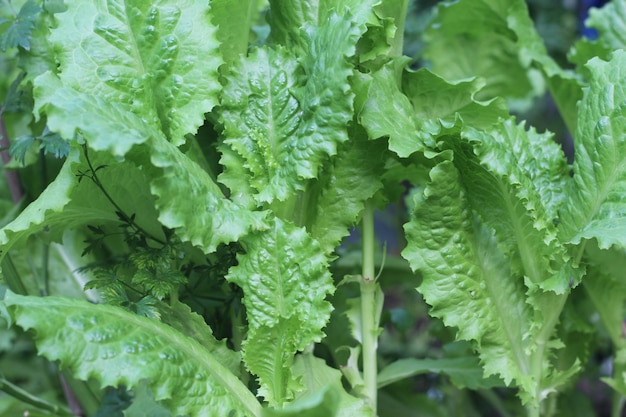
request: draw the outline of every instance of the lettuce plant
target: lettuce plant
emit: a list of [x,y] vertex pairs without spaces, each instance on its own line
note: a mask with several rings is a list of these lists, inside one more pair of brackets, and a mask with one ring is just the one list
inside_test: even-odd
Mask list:
[[[615,348],[614,375],[606,382],[626,396],[626,354],[622,330],[624,287],[621,277],[626,235],[624,196],[626,185],[626,51],[618,30],[626,19],[626,2],[618,0],[592,13],[589,23],[601,33],[598,41],[580,41],[570,55],[576,69],[564,70],[548,55],[522,0],[465,0],[441,4],[424,38],[428,67],[413,70],[410,59],[402,55],[408,0],[269,1],[71,0],[38,3],[28,0],[6,20],[1,46],[4,51],[16,51],[9,62],[17,81],[7,90],[7,103],[21,92],[32,97],[33,121],[25,109],[4,105],[27,120],[7,125],[12,135],[29,125],[34,133],[15,141],[12,151],[23,163],[38,148],[65,158],[61,169],[44,191],[0,231],[3,277],[11,289],[0,306],[10,324],[32,331],[39,353],[81,380],[134,390],[137,398],[148,397],[163,415],[216,416],[352,416],[387,415],[377,404],[381,387],[423,372],[445,372],[456,385],[473,389],[513,386],[528,416],[555,415],[559,393],[570,389],[588,360],[586,344],[576,340],[589,325],[581,318],[581,305],[596,310]],[[470,347],[460,356],[437,359],[406,358],[380,366],[378,347],[384,295],[377,255],[374,210],[404,198],[408,209],[403,256],[419,281],[417,289],[430,307],[429,314],[454,330],[456,340]],[[68,275],[85,274],[91,302],[61,293],[39,298],[11,261],[30,249],[35,239],[55,243],[70,266]],[[510,114],[530,105],[545,90],[550,92],[576,145],[572,164],[549,132],[541,133]],[[344,240],[358,223],[361,231],[361,271],[340,275]],[[336,368],[316,355],[315,346],[327,346],[335,359],[342,346],[347,350]],[[352,340],[341,344],[329,336],[342,322]],[[345,288],[359,289],[347,300]],[[400,184],[411,184],[408,196]]]

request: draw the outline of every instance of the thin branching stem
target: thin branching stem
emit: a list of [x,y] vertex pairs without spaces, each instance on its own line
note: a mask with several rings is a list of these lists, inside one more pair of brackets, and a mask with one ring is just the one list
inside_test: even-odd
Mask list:
[[88,154],[88,149],[86,145],[83,145],[84,154],[90,173],[87,177],[99,188],[106,198],[113,206],[118,214],[126,224],[136,232],[157,243],[164,245],[166,244],[166,242],[148,232],[136,223],[132,217],[127,215],[125,211],[119,206],[108,192],[98,177],[97,172],[97,168],[94,168]]

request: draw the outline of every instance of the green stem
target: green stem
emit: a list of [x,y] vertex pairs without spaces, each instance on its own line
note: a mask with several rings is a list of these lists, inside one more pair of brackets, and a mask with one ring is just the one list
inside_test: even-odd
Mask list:
[[50,294],[49,273],[49,254],[50,244],[46,242],[42,242],[42,257],[41,262],[42,260],[41,273],[41,296],[47,296]]
[[395,18],[396,32],[394,38],[392,42],[392,47],[390,51],[390,57],[397,57],[402,56],[403,52],[403,48],[404,34],[405,24],[408,8],[409,0],[403,0],[400,8],[399,13]]
[[0,378],[0,390],[13,397],[23,402],[33,406],[41,410],[44,410],[55,414],[61,416],[73,417],[73,414],[61,407],[50,403],[31,394],[3,378]]
[[377,343],[379,316],[377,293],[377,285],[375,278],[374,249],[375,245],[374,224],[374,211],[372,203],[367,202],[362,221],[362,243],[363,258],[362,275],[360,284],[361,296],[361,328],[363,371],[363,377],[365,385],[365,393],[375,415],[377,408]]
[[28,291],[22,279],[13,262],[9,253],[7,253],[2,260],[0,266],[1,264],[2,273],[4,277],[4,280],[10,290],[17,294],[22,295],[28,295]]

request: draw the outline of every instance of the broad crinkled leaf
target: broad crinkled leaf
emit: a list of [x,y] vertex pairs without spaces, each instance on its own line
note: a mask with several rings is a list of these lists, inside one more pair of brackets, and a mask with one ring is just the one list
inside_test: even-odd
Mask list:
[[417,151],[424,151],[430,139],[430,135],[418,126],[411,103],[401,90],[401,80],[403,68],[407,63],[405,59],[398,59],[387,64],[372,75],[371,83],[366,92],[366,100],[360,113],[360,121],[372,139],[389,136],[389,148],[403,158]]
[[476,341],[480,347],[479,352],[484,365],[486,375],[499,374],[508,385],[513,379],[523,392],[533,396],[540,381],[534,381],[530,373],[532,362],[527,352],[533,342],[530,333],[534,315],[524,296],[525,290],[522,280],[512,276],[508,260],[500,251],[491,233],[474,220],[462,187],[458,171],[450,161],[439,163],[431,172],[431,182],[421,195],[416,195],[409,223],[405,227],[408,244],[402,253],[413,269],[422,272],[423,281],[418,289],[428,304],[432,306],[431,314],[442,319],[446,325],[458,328],[458,339]]
[[322,172],[319,179],[312,188],[318,192],[316,204],[312,208],[315,212],[310,228],[311,235],[319,242],[323,250],[327,253],[334,251],[344,237],[348,235],[351,229],[357,222],[367,200],[373,197],[383,186],[379,173],[384,169],[384,161],[386,144],[373,142],[355,133],[350,141],[341,145],[338,154],[333,160],[332,165]]
[[99,151],[108,151],[117,156],[122,157],[135,145],[143,143],[155,136],[163,135],[144,121],[141,117],[131,112],[121,103],[108,100],[100,96],[84,93],[81,88],[77,89],[66,86],[56,75],[46,72],[34,80],[34,94],[36,98],[34,112],[40,114],[45,113],[47,117],[47,123],[51,130],[68,139],[73,138],[79,133],[84,136],[91,149]]
[[[233,149],[239,156],[240,161],[233,165],[226,165],[224,172],[219,179],[237,193],[235,185],[240,179],[241,172],[235,170],[241,166],[250,173],[249,183],[256,190],[258,202],[266,202],[276,198],[283,201],[294,188],[303,186],[298,183],[298,177],[303,177],[305,173],[300,163],[308,164],[305,148],[309,145],[304,139],[297,135],[303,112],[295,95],[298,65],[294,57],[284,49],[275,50],[261,48],[240,62],[232,71],[232,75],[224,90],[222,106],[222,116],[225,128],[224,133],[224,144]],[[230,159],[223,159],[221,163],[228,163]]]
[[494,228],[502,249],[521,262],[522,274],[532,282],[541,285],[550,280],[549,286],[561,293],[569,290],[570,268],[562,264],[566,257],[565,248],[558,242],[555,224],[558,220],[558,210],[565,199],[564,188],[569,178],[567,163],[562,151],[549,134],[539,134],[533,129],[526,131],[523,124],[516,125],[512,118],[488,130],[468,130],[465,135],[475,146],[476,159],[472,151],[461,146],[456,154],[455,163],[461,174],[462,181],[467,190],[480,190],[480,192],[469,192],[467,198],[471,205],[481,216],[484,222]]
[[102,0],[86,2],[79,0],[66,0],[67,12],[57,14],[58,26],[52,30],[51,41],[55,48],[64,86],[76,89],[110,103],[118,103],[131,110],[154,128],[162,131],[169,140],[178,145],[184,142],[184,135],[195,131],[203,122],[204,116],[217,102],[217,93],[220,87],[217,78],[217,69],[222,62],[215,34],[216,29],[210,22],[208,2],[200,0],[191,0],[182,5],[178,1]]
[[159,303],[160,321],[171,326],[186,336],[194,339],[213,354],[225,368],[231,371],[234,375],[238,376],[240,372],[241,358],[240,353],[230,350],[226,345],[226,339],[220,341],[216,340],[212,333],[211,329],[200,315],[192,311],[188,305],[180,302],[175,302],[170,304]]
[[124,385],[130,389],[144,380],[149,380],[148,385],[158,400],[175,415],[203,416],[236,414],[250,416],[261,416],[261,406],[244,384],[232,374],[201,344],[156,320],[147,319],[110,305],[97,305],[74,299],[54,297],[26,297],[8,293],[4,301],[12,320],[22,328],[35,330],[39,353],[51,360],[59,360],[62,367],[69,368],[78,379],[85,380],[95,378],[104,386]]
[[461,79],[477,76],[484,78],[487,84],[480,93],[479,98],[491,98],[499,96],[515,101],[528,99],[542,93],[545,86],[540,74],[533,70],[533,63],[537,65],[547,80],[551,91],[557,81],[550,79],[563,72],[548,55],[542,40],[536,31],[528,12],[528,7],[523,0],[461,0],[456,2],[442,3],[439,7],[437,17],[425,35],[427,40],[426,44],[425,55],[433,64],[433,71],[447,79]]
[[626,51],[616,51],[609,62],[594,58],[587,64],[591,77],[583,99],[579,104],[579,121],[575,139],[575,157],[573,169],[573,180],[567,190],[569,201],[561,211],[562,238],[576,245],[583,239],[597,238],[600,248],[605,249],[615,244],[626,248],[626,81]]
[[[146,169],[157,171],[152,177],[151,191],[157,197],[156,206],[159,211],[159,221],[167,227],[174,229],[181,239],[201,248],[206,253],[213,252],[220,243],[229,243],[237,240],[251,230],[259,230],[266,227],[264,221],[266,212],[254,212],[242,207],[225,197],[219,187],[205,171],[173,145],[161,138],[155,138],[150,144],[149,150],[140,149],[132,156],[146,165]],[[150,153],[150,164],[142,162],[146,153]]]
[[426,41],[425,57],[432,62],[434,72],[449,80],[481,76],[489,83],[482,92],[485,97],[490,98],[498,96],[514,98],[525,98],[537,88],[529,77],[527,67],[521,66],[516,35],[506,21],[510,17],[509,8],[523,0],[462,0],[454,3],[442,3],[439,7],[437,17],[425,35]]
[[460,118],[463,126],[467,125],[479,128],[488,127],[497,122],[500,117],[505,117],[508,112],[503,102],[499,100],[484,102],[475,99],[475,95],[481,90],[483,83],[475,80],[467,80],[448,82],[427,69],[422,69],[416,72],[405,71],[406,59],[397,59],[387,64],[372,75],[372,81],[367,92],[367,97],[360,115],[361,122],[372,138],[389,136],[389,148],[401,157],[407,157],[413,153],[434,146],[434,138],[442,132],[455,126]]
[[415,115],[423,124],[422,128],[433,134],[438,134],[444,128],[453,125],[456,121],[457,114],[462,120],[464,125],[468,125],[475,128],[487,128],[491,126],[501,117],[505,117],[508,113],[505,103],[501,100],[479,101],[476,97],[484,86],[484,82],[473,79],[449,82],[427,69],[422,69],[415,72],[407,71],[403,79],[403,89],[413,106]]
[[223,143],[239,153],[239,161],[231,157],[223,162],[236,163],[241,166],[227,166],[221,180],[227,185],[241,180],[228,173],[240,173],[242,165],[250,174],[249,184],[259,193],[255,197],[259,204],[286,199],[297,190],[303,190],[307,180],[317,177],[320,166],[331,156],[336,154],[338,145],[347,140],[347,125],[352,119],[352,95],[348,79],[352,74],[352,68],[346,59],[354,54],[358,31],[348,18],[332,14],[320,27],[309,27],[301,33],[306,46],[306,54],[302,57],[294,56],[281,48],[260,48],[235,67],[228,78],[222,105],[222,118],[225,126]]
[[303,229],[276,218],[268,230],[245,237],[242,241],[246,254],[237,256],[238,265],[230,269],[227,279],[242,288],[249,325],[248,336],[243,346],[243,356],[249,370],[258,376],[261,387],[260,393],[271,405],[279,405],[291,399],[298,385],[291,374],[291,364],[295,353],[323,337],[322,329],[328,321],[333,306],[324,299],[334,291],[326,257],[319,244]]
[[329,19],[332,13],[343,14],[347,11],[356,23],[363,26],[361,31],[365,32],[365,23],[374,24],[378,23],[372,12],[372,8],[378,0],[322,0],[318,1],[302,0],[295,0],[288,2],[277,0],[270,0],[271,11],[269,18],[271,29],[271,40],[284,45],[298,44],[302,46],[300,29],[308,25],[320,26]]

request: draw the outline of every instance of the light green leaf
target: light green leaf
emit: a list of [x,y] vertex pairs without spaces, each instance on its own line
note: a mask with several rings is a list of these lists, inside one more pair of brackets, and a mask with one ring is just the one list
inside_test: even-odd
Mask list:
[[407,157],[416,152],[423,152],[428,148],[434,147],[434,139],[443,132],[447,132],[457,124],[473,126],[477,128],[487,127],[497,122],[500,117],[506,117],[508,111],[503,101],[479,102],[474,96],[481,90],[483,83],[475,80],[467,80],[448,82],[427,69],[412,72],[405,69],[407,62],[403,57],[388,63],[372,75],[372,81],[367,92],[367,99],[360,114],[360,120],[372,139],[389,135],[389,148],[401,157]]
[[[50,127],[65,137],[72,137],[79,131],[89,146],[97,150],[107,150],[119,157],[125,157],[143,170],[150,179],[150,190],[157,199],[155,204],[159,212],[159,221],[168,228],[175,229],[182,240],[190,242],[208,252],[214,251],[218,244],[234,241],[251,229],[257,230],[263,227],[264,214],[260,212],[251,212],[225,198],[221,190],[206,171],[166,140],[162,133],[151,127],[120,104],[107,102],[96,96],[81,93],[71,88],[63,87],[54,75],[47,73],[37,78],[35,91],[41,98],[38,102],[38,111],[46,111]],[[77,117],[67,118],[66,114],[77,114]],[[188,199],[189,195],[198,198]]]
[[[553,387],[579,368],[573,367],[565,374],[551,371],[546,352],[559,345],[549,340],[555,316],[558,317],[563,296],[546,295],[527,298],[522,278],[511,272],[510,262],[500,250],[492,232],[479,223],[469,209],[466,193],[461,185],[461,177],[452,162],[444,161],[431,170],[431,181],[422,194],[415,194],[410,221],[405,227],[408,244],[402,254],[409,262],[412,268],[422,273],[423,281],[418,289],[432,308],[431,314],[442,319],[445,324],[459,328],[457,339],[475,341],[486,375],[500,375],[507,385],[514,381],[519,388],[521,398],[535,407]],[[537,317],[531,303],[535,306],[540,302],[543,315]],[[536,347],[539,339],[543,339],[540,349]],[[551,318],[544,323],[544,317]]]
[[[206,253],[213,252],[219,244],[236,241],[251,230],[260,230],[266,227],[264,221],[266,212],[252,212],[225,198],[220,188],[204,170],[173,145],[161,138],[154,138],[147,149],[139,149],[131,156],[147,169],[152,171],[151,191],[157,197],[156,206],[159,212],[159,221],[165,226],[176,230],[177,234],[183,241],[187,241],[200,248]],[[145,161],[145,154],[150,154],[150,162]]]
[[374,139],[385,136],[389,136],[389,148],[403,158],[415,152],[425,150],[427,144],[433,144],[428,132],[419,128],[411,103],[401,90],[401,81],[403,69],[407,62],[406,58],[400,58],[389,63],[373,74],[371,84],[364,94],[367,98],[359,115],[360,121],[367,131],[369,136]]
[[188,1],[184,7],[172,0],[149,2],[138,0],[121,0],[86,2],[75,0],[66,0],[67,12],[57,14],[58,26],[52,30],[50,39],[55,48],[60,66],[60,76],[65,86],[93,95],[106,102],[119,104],[144,119],[151,127],[162,131],[169,140],[178,145],[183,143],[185,134],[194,132],[203,122],[204,116],[217,102],[217,93],[220,87],[217,78],[217,69],[222,62],[214,28],[210,21],[208,2],[200,0]]
[[318,243],[308,235],[305,229],[296,227],[277,218],[268,230],[248,236],[241,241],[247,254],[237,256],[238,265],[232,268],[226,278],[242,288],[249,325],[248,337],[243,346],[243,356],[249,370],[258,376],[261,387],[260,394],[272,405],[281,405],[292,398],[298,385],[291,374],[291,364],[295,353],[323,337],[322,329],[328,321],[332,308],[331,304],[324,298],[335,291],[328,268],[328,262]]
[[372,8],[378,2],[374,0],[321,0],[317,1],[303,0],[295,0],[288,2],[277,0],[270,0],[271,11],[269,18],[271,29],[270,40],[283,45],[299,45],[304,47],[301,36],[301,28],[309,26],[323,26],[331,17],[333,13],[344,15],[347,11],[354,22],[361,27],[360,31],[365,33],[365,23],[377,24],[378,20],[373,13]]
[[453,383],[459,388],[482,389],[489,389],[501,385],[501,381],[493,376],[486,379],[483,376],[483,370],[479,362],[477,357],[467,356],[466,357],[433,359],[428,358],[420,359],[411,358],[401,359],[392,363],[381,370],[378,375],[378,387],[380,388],[409,377],[416,375],[428,373],[442,373],[448,375]]
[[172,304],[159,303],[158,307],[161,314],[161,321],[169,325],[183,334],[195,340],[214,355],[218,361],[234,375],[238,376],[240,372],[241,357],[240,353],[230,350],[226,345],[226,339],[219,341],[215,339],[210,328],[201,316],[192,311],[188,305],[180,302],[176,302]]
[[443,128],[448,128],[454,125],[460,116],[464,126],[470,126],[476,128],[488,128],[500,119],[508,115],[508,110],[504,102],[499,99],[487,101],[480,101],[476,98],[484,87],[484,82],[474,79],[449,82],[427,69],[422,69],[415,72],[407,71],[403,78],[402,83],[403,90],[411,102],[418,122],[418,127],[427,131],[432,134],[439,134]]
[[222,106],[222,117],[224,125],[224,144],[237,153],[238,161],[234,161],[235,156],[231,154],[229,159],[222,159],[222,164],[229,163],[219,180],[237,192],[236,185],[241,179],[242,168],[249,172],[248,183],[256,190],[258,203],[268,202],[274,199],[285,200],[293,190],[304,187],[298,178],[311,177],[303,167],[309,164],[305,150],[308,145],[307,141],[298,135],[298,127],[302,121],[302,112],[298,100],[294,95],[298,74],[298,63],[285,49],[276,50],[260,48],[234,67],[224,90]]
[[478,159],[474,159],[473,151],[462,146],[463,151],[457,152],[455,163],[461,174],[462,181],[467,190],[480,190],[480,192],[469,192],[467,198],[471,205],[480,215],[484,222],[494,228],[502,249],[514,259],[519,259],[522,274],[532,282],[541,285],[552,279],[557,281],[558,293],[569,291],[570,269],[562,265],[567,258],[565,248],[558,242],[555,224],[558,220],[558,210],[565,200],[564,187],[569,179],[567,163],[562,151],[549,134],[539,134],[533,129],[527,131],[523,124],[516,125],[513,119],[509,119],[487,131],[469,129],[465,135],[474,145]]
[[[478,76],[487,80],[488,84],[482,92],[482,97],[491,98],[498,96],[520,99],[539,93],[528,73],[528,68],[521,65],[515,32],[508,26],[507,19],[513,18],[509,11],[519,0],[512,1],[504,0],[463,0],[452,3],[442,3],[439,7],[437,17],[425,35],[426,39],[425,57],[432,62],[434,72],[449,80],[463,79]],[[516,19],[529,17],[516,15]]]
[[333,158],[332,165],[324,170],[317,181],[310,187],[312,192],[317,192],[317,200],[314,206],[312,201],[307,204],[314,212],[313,221],[306,223],[311,225],[309,230],[313,238],[317,240],[324,251],[329,254],[335,250],[343,238],[349,234],[350,228],[356,224],[367,200],[373,197],[382,187],[380,175],[384,168],[386,144],[368,141],[364,134],[354,133],[351,141],[341,145],[337,156]]
[[34,113],[46,114],[49,129],[65,138],[74,138],[78,132],[84,136],[90,147],[95,150],[109,151],[114,155],[122,157],[135,145],[143,143],[153,136],[163,136],[160,132],[149,125],[140,117],[132,113],[121,103],[110,101],[102,97],[85,93],[80,89],[76,89],[67,86],[56,76],[48,71],[35,79],[34,91],[35,101]]
[[[425,55],[433,64],[433,71],[449,80],[460,79],[478,76],[484,78],[487,84],[478,97],[483,98],[504,97],[512,104],[529,104],[529,99],[542,93],[545,85],[542,75],[549,78],[562,71],[548,55],[542,40],[534,28],[526,3],[522,0],[462,0],[440,4],[437,17],[425,35],[426,43]],[[541,72],[533,70],[535,64]]]
[[567,190],[569,202],[562,210],[562,239],[577,245],[581,240],[596,238],[601,249],[605,249],[614,244],[626,247],[626,207],[624,203],[626,196],[626,100],[625,70],[626,66],[626,51],[616,51],[610,61],[606,62],[599,59],[593,59],[587,65],[591,75],[589,85],[579,106],[579,121],[575,139],[575,157],[573,169],[573,180]]
[[212,0],[210,4],[213,24],[217,26],[217,38],[220,42],[220,49],[227,64],[230,64],[238,60],[240,56],[246,55],[251,31],[254,21],[258,16],[259,0],[239,0],[234,2],[230,0]]
[[[130,388],[137,386],[142,380],[149,379],[148,385],[154,394],[155,398],[175,415],[205,416],[210,415],[227,415],[233,411],[242,415],[261,416],[261,406],[244,384],[229,372],[213,355],[197,342],[156,320],[147,319],[113,306],[92,304],[74,299],[51,297],[26,297],[8,293],[4,301],[14,322],[22,328],[35,330],[39,353],[51,360],[59,360],[62,366],[70,369],[78,379],[97,378],[103,386],[115,386],[122,384]],[[176,395],[183,388],[186,395]]]
[[585,258],[587,266],[586,278],[583,282],[583,287],[588,295],[597,311],[604,326],[616,348],[626,349],[626,341],[624,337],[623,323],[624,317],[624,303],[626,299],[626,285],[623,279],[626,263],[626,254],[624,250],[614,247],[607,250],[600,250],[593,240],[585,246]]
[[230,187],[242,181],[236,175],[246,171],[250,173],[249,184],[258,193],[255,198],[259,204],[285,200],[297,190],[303,190],[308,180],[317,177],[321,165],[331,156],[336,154],[338,145],[347,140],[347,126],[352,117],[352,98],[348,78],[352,73],[351,66],[345,59],[355,53],[354,44],[358,33],[347,18],[333,15],[319,28],[310,27],[303,35],[307,48],[307,54],[300,58],[300,63],[284,49],[260,48],[232,70],[224,91],[222,107],[222,118],[224,125],[224,143],[240,155],[236,160],[232,154],[221,163],[231,163],[219,179]]
[[410,222],[405,226],[408,243],[402,254],[409,262],[413,269],[421,271],[424,278],[418,290],[422,293],[426,302],[432,306],[431,314],[442,319],[446,325],[459,328],[458,339],[478,341],[482,347],[480,355],[485,364],[487,374],[500,374],[508,385],[515,378],[518,384],[528,389],[532,387],[529,383],[530,358],[524,353],[524,336],[529,332],[532,321],[532,313],[523,296],[525,291],[521,281],[512,278],[507,260],[498,249],[493,238],[488,231],[474,224],[465,195],[461,187],[459,173],[451,162],[442,162],[431,171],[431,182],[425,190],[423,198],[416,194]]

